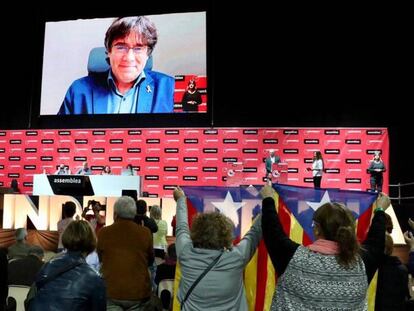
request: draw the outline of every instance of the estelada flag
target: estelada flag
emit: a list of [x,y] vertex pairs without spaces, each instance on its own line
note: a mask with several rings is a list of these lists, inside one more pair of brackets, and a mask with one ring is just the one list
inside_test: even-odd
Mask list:
[[[311,226],[313,213],[321,205],[329,201],[345,203],[357,219],[357,235],[360,242],[365,239],[371,220],[373,205],[377,196],[375,193],[333,189],[318,189],[278,184],[273,185],[277,193],[275,197],[276,207],[283,227],[287,235],[296,242],[305,245],[310,244],[314,239]],[[261,209],[261,198],[259,192],[262,186],[251,186],[247,187],[182,187],[187,197],[188,217],[190,229],[192,220],[195,214],[199,213],[217,211],[223,213],[235,223],[235,244],[249,229],[253,218]],[[250,310],[260,311],[269,310],[277,278],[272,264],[262,239],[255,254],[245,269],[244,279],[246,296]],[[180,275],[180,269],[177,265],[176,280],[173,291],[177,292]],[[174,310],[179,310],[178,300],[174,298]],[[370,295],[370,301],[375,301],[375,296]],[[376,285],[370,290],[375,293]]]

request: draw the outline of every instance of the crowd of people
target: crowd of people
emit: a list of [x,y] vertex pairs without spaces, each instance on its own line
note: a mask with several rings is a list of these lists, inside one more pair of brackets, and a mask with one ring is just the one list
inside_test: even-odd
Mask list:
[[[146,201],[126,196],[118,198],[114,205],[114,223],[105,227],[103,216],[105,207],[96,201],[90,201],[80,217],[75,217],[76,207],[71,201],[62,205],[63,218],[58,224],[59,236],[58,255],[45,264],[43,260],[44,253],[41,247],[27,243],[27,230],[21,227],[15,231],[16,243],[0,253],[2,262],[2,283],[27,285],[36,284],[38,292],[29,303],[32,310],[143,310],[158,303],[160,308],[171,309],[173,296],[167,291],[163,292],[161,302],[152,298],[163,280],[174,280],[177,261],[180,265],[180,276],[178,292],[173,295],[181,305],[181,310],[249,310],[244,283],[244,270],[255,253],[259,243],[263,239],[278,278],[270,310],[367,310],[367,288],[377,269],[378,271],[376,310],[403,310],[409,304],[408,275],[414,273],[414,237],[412,232],[406,232],[404,236],[410,248],[410,259],[407,267],[392,255],[392,222],[385,212],[390,205],[390,198],[379,192],[366,240],[360,244],[356,235],[356,221],[350,210],[343,203],[333,202],[323,204],[313,214],[313,233],[316,241],[307,246],[296,243],[285,234],[278,216],[275,199],[275,190],[268,184],[261,189],[262,201],[261,213],[254,219],[250,228],[240,240],[234,241],[234,223],[222,213],[210,212],[195,215],[190,229],[188,221],[187,200],[184,191],[178,187],[172,192],[176,203],[176,233],[175,243],[167,245],[167,223],[162,218],[162,209],[156,205],[149,207],[149,215]],[[7,290],[1,287],[2,305],[13,307],[13,298],[6,302]],[[95,254],[98,267],[94,266],[90,257]],[[409,225],[414,231],[414,221],[409,220]]]

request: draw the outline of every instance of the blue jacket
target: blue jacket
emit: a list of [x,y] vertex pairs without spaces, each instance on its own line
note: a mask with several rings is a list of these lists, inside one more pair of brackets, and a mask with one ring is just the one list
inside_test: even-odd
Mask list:
[[40,281],[60,268],[78,260],[83,262],[74,268],[61,274],[48,282],[38,289],[37,295],[30,304],[29,311],[78,311],[82,310],[95,311],[101,311],[106,310],[106,291],[104,283],[100,277],[86,262],[79,252],[68,252],[62,256],[52,259],[49,263],[44,265],[37,276],[36,282]]
[[[108,72],[98,73],[84,77],[73,82],[66,94],[63,102],[58,113],[59,115],[86,114],[107,114],[107,100],[111,90],[107,80],[108,76]],[[136,106],[136,113],[168,113],[173,112],[174,104],[174,78],[165,74],[153,71],[145,71],[146,78],[139,84],[139,91],[138,102]]]

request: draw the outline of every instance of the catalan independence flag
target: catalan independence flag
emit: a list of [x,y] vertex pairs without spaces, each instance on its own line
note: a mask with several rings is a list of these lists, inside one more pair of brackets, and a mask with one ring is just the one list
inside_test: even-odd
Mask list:
[[[357,235],[360,242],[365,239],[372,217],[373,205],[377,197],[376,193],[331,189],[318,189],[278,184],[272,185],[276,191],[275,200],[280,220],[285,231],[295,242],[308,246],[314,239],[311,227],[313,214],[317,208],[327,202],[341,202],[347,205],[357,219]],[[260,212],[262,199],[259,193],[262,186],[250,186],[248,187],[183,187],[187,200],[189,223],[190,227],[193,216],[198,213],[217,211],[223,213],[234,222],[236,242],[249,230],[253,217]],[[272,264],[262,239],[254,256],[246,268],[244,277],[246,294],[250,310],[260,311],[269,310],[277,279]],[[376,282],[371,282],[370,291],[374,294],[369,294],[370,309],[373,310],[373,303],[375,299]],[[175,292],[177,292],[180,275],[180,271],[178,266],[176,275]],[[174,310],[179,311],[179,304],[175,298],[174,303]]]

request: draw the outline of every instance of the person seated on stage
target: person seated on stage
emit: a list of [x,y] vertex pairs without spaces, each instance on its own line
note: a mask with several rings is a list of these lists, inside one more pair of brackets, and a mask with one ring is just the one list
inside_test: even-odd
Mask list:
[[84,161],[86,162],[83,162],[82,167],[75,173],[78,175],[92,175],[92,172],[88,165],[88,162]]
[[126,176],[135,176],[136,174],[135,170],[133,168],[132,164],[127,164],[127,166],[122,170],[121,175]]
[[101,175],[112,175],[111,167],[107,165],[106,165],[103,170],[102,169]]
[[54,175],[70,175],[71,173],[69,167],[63,164],[60,164],[58,168],[55,172]]
[[8,248],[8,256],[9,260],[12,259],[19,258],[23,258],[27,256],[30,249],[31,245],[27,244],[27,230],[24,228],[17,228],[15,234],[16,243],[15,243]]
[[8,285],[21,285],[30,286],[34,281],[37,274],[40,270],[44,263],[43,261],[44,257],[44,251],[41,247],[36,245],[32,245],[29,250],[27,257],[17,259],[10,262],[8,266]]

